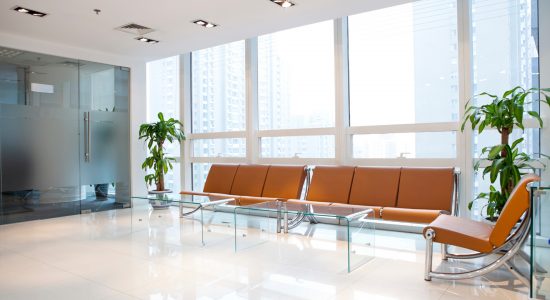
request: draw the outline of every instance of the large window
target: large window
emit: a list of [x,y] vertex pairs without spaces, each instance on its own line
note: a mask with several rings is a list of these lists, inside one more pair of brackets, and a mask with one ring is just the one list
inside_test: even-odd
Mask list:
[[458,120],[458,45],[456,19],[456,0],[428,0],[410,3],[380,10],[373,11],[349,17],[349,61],[350,83],[350,122],[352,126],[447,122]]
[[[190,57],[186,55],[183,65],[190,65],[191,86],[181,90],[191,91],[191,97],[183,99],[189,114],[182,118],[191,123],[186,154],[191,164],[193,189],[201,190],[212,163],[280,163],[416,166],[455,166],[463,169],[464,196],[462,212],[467,214],[466,205],[474,194],[487,189],[487,182],[481,180],[479,174],[471,175],[473,161],[479,158],[482,147],[498,143],[498,133],[488,129],[481,135],[459,132],[462,108],[473,95],[484,91],[498,94],[517,85],[528,88],[538,86],[538,27],[536,0],[420,0],[409,3],[291,29],[193,52]],[[528,128],[524,133],[516,129],[511,139],[524,137],[523,152],[539,153],[540,133],[534,122],[528,121]],[[158,110],[178,112],[179,107],[163,104],[164,98],[149,96],[151,116]],[[153,86],[160,86],[161,77],[149,78]],[[480,201],[474,208],[475,215],[484,207]],[[171,89],[164,89],[168,100]],[[160,68],[156,72],[163,75],[164,69]]]
[[[471,29],[472,35],[473,81],[473,95],[483,92],[501,95],[504,91],[516,86],[521,86],[525,88],[538,87],[539,80],[538,53],[538,23],[536,11],[536,0],[472,0],[472,22]],[[513,141],[521,137],[525,138],[521,151],[531,154],[539,152],[539,128],[530,128],[523,132],[519,129],[515,129],[509,141]],[[475,158],[479,158],[482,148],[500,143],[500,134],[494,130],[486,130],[481,135],[474,133],[473,149]],[[488,191],[490,183],[487,177],[483,179],[480,173],[475,175],[473,193]],[[478,214],[482,211],[485,203],[478,201],[473,206],[474,214]],[[483,104],[490,100],[487,96],[474,99],[477,105]],[[538,110],[538,107],[528,104],[527,109]]]
[[[191,56],[191,63],[192,69],[191,74],[192,96],[191,103],[192,133],[202,135],[191,139],[192,147],[192,156],[196,158],[203,158],[246,157],[246,140],[242,137],[246,128],[246,92],[245,69],[245,41],[239,41],[193,52]],[[193,163],[192,172],[193,187],[201,191],[210,167],[210,163]],[[237,135],[229,138],[219,136],[219,133],[229,133]]]
[[333,20],[292,29],[258,37],[258,90],[259,130],[280,129],[333,127],[335,123],[334,42]]
[[[179,92],[180,88],[179,84],[180,80],[179,74],[179,57],[175,56],[147,63],[147,101],[148,105],[147,114],[147,122],[158,122],[158,113],[162,112],[166,118],[174,118],[179,119],[180,107],[180,103]],[[165,178],[165,184],[166,188],[176,191],[180,190],[180,145],[177,143],[166,144],[166,152],[168,156],[176,158],[179,161],[173,164],[173,169],[169,171]]]
[[458,119],[459,95],[457,18],[456,0],[425,0],[369,12],[349,17],[349,56],[350,126],[371,126],[428,123],[454,123],[448,126],[424,127],[421,131],[409,132],[415,128],[408,126],[395,127],[381,134],[373,134],[369,128],[365,128],[353,137],[353,157],[374,159],[385,158],[456,158],[456,123]]
[[245,93],[246,89],[245,78],[245,42],[241,41],[193,52],[192,57],[192,133],[219,132],[245,130],[246,111],[245,107],[246,99]]

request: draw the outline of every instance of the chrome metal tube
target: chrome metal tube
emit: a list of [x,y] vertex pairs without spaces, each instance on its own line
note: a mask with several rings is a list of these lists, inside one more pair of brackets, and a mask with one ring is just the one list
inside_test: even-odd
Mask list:
[[425,275],[424,280],[429,281],[431,281],[432,268],[433,254],[433,238],[435,237],[435,233],[432,229],[428,229],[425,234],[426,243],[425,256]]
[[90,162],[91,158],[90,150],[91,148],[91,139],[90,112],[84,112],[84,116],[85,134],[85,151],[84,156],[85,162]]

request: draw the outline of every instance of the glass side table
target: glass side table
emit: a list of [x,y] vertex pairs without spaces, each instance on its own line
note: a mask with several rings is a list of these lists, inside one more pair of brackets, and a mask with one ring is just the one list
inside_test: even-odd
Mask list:
[[[200,241],[202,245],[205,245],[205,227],[208,227],[207,231],[211,232],[210,225],[212,225],[212,215],[207,219],[204,211],[207,210],[213,214],[217,206],[224,205],[234,200],[234,198],[213,196],[185,195],[181,194],[170,193],[166,194],[150,194],[143,196],[136,196],[132,197],[133,214],[141,216],[141,218],[138,217],[139,222],[142,222],[144,218],[151,220],[149,204],[154,201],[158,203],[160,202],[168,207],[173,206],[178,206],[180,210],[178,214],[180,218],[188,218],[193,221],[198,221],[200,224],[200,232],[201,236]],[[226,223],[223,227],[227,227]],[[161,224],[161,222],[157,222],[156,223]],[[160,215],[156,216],[160,218]]]
[[531,189],[531,214],[530,239],[528,245],[530,248],[530,298],[535,299],[550,299],[550,186],[539,187],[533,186]]
[[[340,271],[344,265],[348,273],[374,258],[375,234],[374,222],[369,222],[374,216],[373,210],[369,208],[356,206],[348,206],[336,204],[314,204],[301,201],[272,201],[252,205],[236,207],[234,209],[235,239],[235,251],[239,252],[252,247],[266,247],[266,252],[277,251],[273,254],[288,260],[296,260],[296,264],[310,264],[314,266],[321,266]],[[293,224],[298,216],[310,217],[314,219],[322,219],[334,225],[305,223],[301,224]],[[334,261],[338,266],[330,266]],[[277,234],[282,232],[289,234]]]

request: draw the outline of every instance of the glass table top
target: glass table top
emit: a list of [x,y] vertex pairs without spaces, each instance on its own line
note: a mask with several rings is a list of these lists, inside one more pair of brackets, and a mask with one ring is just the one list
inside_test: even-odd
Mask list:
[[157,200],[176,203],[197,204],[197,205],[211,203],[217,201],[230,200],[234,199],[230,197],[216,196],[211,196],[193,195],[174,193],[167,193],[165,194],[151,194],[136,196],[131,197],[137,199],[153,200]]
[[293,213],[297,214],[302,213],[308,215],[322,216],[342,218],[351,218],[373,213],[372,208],[357,206],[350,206],[342,204],[306,202],[302,201],[289,201],[285,202],[279,201],[270,201],[244,206],[236,207],[235,210],[251,210],[274,211],[279,211],[283,213]]

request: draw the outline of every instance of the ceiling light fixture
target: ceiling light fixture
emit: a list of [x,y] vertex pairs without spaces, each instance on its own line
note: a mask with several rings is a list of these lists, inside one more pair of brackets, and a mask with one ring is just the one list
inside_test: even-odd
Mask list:
[[136,40],[152,44],[160,43],[158,42],[160,41],[152,39],[144,37],[139,37],[135,38]]
[[12,9],[13,10],[22,13],[23,13],[38,17],[44,17],[48,14],[41,12],[37,11],[22,7],[18,6],[17,6]]
[[272,2],[284,8],[288,8],[295,5],[296,4],[287,0],[269,0]]
[[194,24],[208,28],[213,28],[218,26],[219,25],[203,20],[199,19],[191,22],[194,23]]

